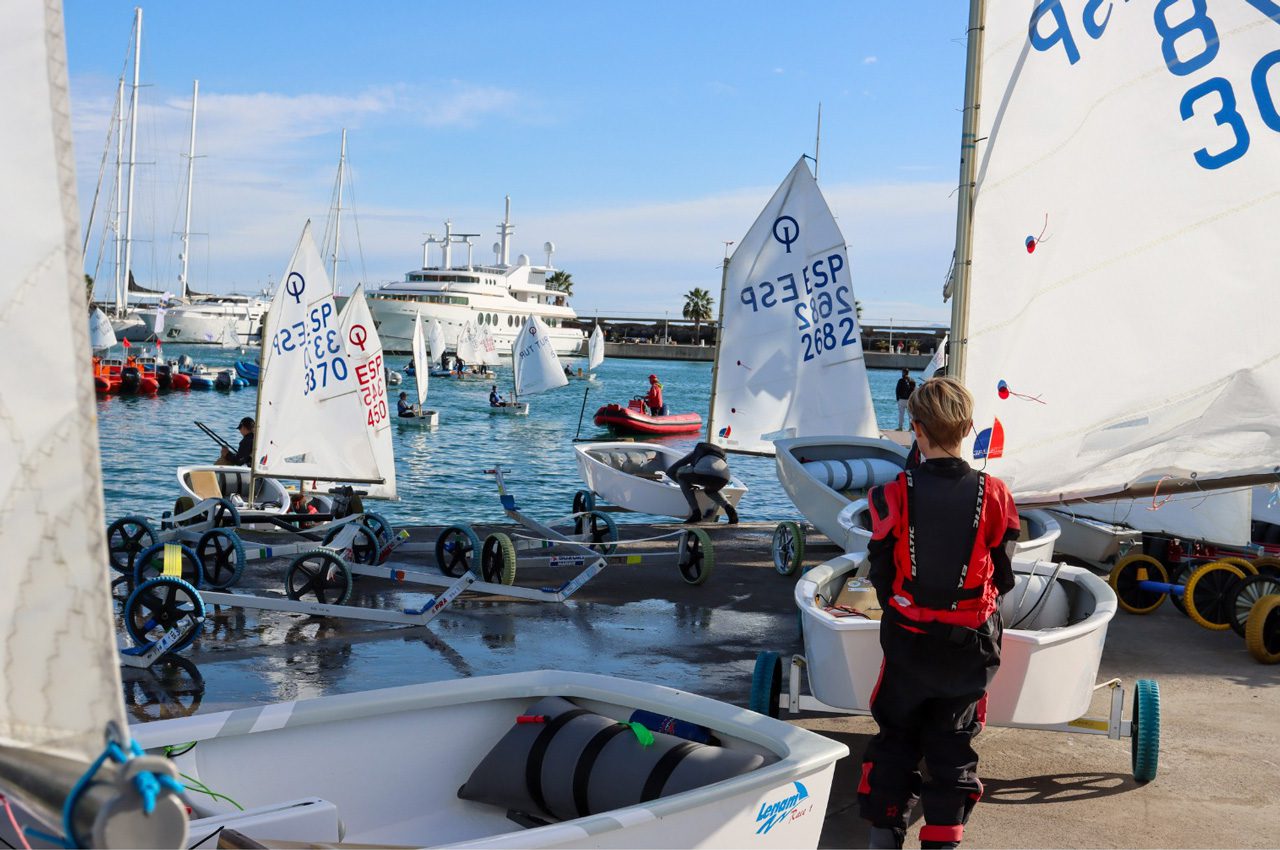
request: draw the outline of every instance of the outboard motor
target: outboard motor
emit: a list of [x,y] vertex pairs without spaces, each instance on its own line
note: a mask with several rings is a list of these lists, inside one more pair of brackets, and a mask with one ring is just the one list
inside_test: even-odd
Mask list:
[[170,365],[157,363],[155,367],[155,376],[160,389],[163,390],[169,390],[172,385],[172,368]]
[[193,361],[190,355],[185,354],[178,356],[177,363],[180,372],[190,372],[193,365]]
[[135,366],[126,366],[121,370],[120,383],[120,391],[124,393],[136,393],[141,383],[141,371]]

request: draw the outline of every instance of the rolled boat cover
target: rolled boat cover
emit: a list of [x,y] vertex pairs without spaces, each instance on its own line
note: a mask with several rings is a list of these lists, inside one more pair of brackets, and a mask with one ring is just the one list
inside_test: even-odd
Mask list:
[[[546,697],[529,707],[520,721],[492,748],[457,794],[460,798],[485,803],[545,819],[566,820],[621,808],[704,786],[755,770],[767,762],[763,755],[698,744],[661,733],[652,733],[653,743],[645,747],[629,725],[579,708],[564,698]],[[529,722],[528,717],[546,720]]]
[[891,482],[902,470],[901,464],[879,458],[851,458],[846,460],[825,460],[807,461],[802,464],[806,473],[835,490],[861,490]]

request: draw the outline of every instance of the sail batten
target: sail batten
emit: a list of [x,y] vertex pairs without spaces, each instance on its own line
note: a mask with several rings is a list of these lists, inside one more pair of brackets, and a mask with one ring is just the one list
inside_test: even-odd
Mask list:
[[[1065,18],[1032,22],[1032,4],[988,4],[984,26],[977,138],[979,170],[973,203],[967,322],[955,335],[965,343],[963,381],[975,395],[975,431],[966,448],[974,461],[1007,482],[1020,505],[1214,490],[1276,480],[1280,449],[1280,337],[1271,330],[1277,300],[1269,296],[1276,261],[1260,245],[1269,244],[1280,207],[1274,176],[1280,168],[1280,138],[1265,122],[1278,92],[1280,30],[1251,3],[1218,4],[1195,11],[1189,27],[1215,36],[1171,49],[1159,26],[1168,4],[1146,14],[1118,6],[1098,34],[1070,31],[1084,3],[1064,3]],[[1047,38],[1051,22],[1062,39]]]
[[733,452],[773,455],[775,439],[832,434],[878,437],[862,347],[862,337],[845,239],[802,156],[765,207],[727,263],[721,301],[721,323],[714,376],[708,440]]

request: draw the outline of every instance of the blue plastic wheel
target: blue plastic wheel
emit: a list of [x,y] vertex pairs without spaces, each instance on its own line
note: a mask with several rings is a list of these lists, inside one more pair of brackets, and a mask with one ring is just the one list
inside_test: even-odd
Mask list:
[[237,584],[241,578],[246,564],[246,557],[243,545],[239,537],[232,529],[216,528],[205,532],[198,540],[195,546],[195,553],[199,559],[202,568],[204,581],[211,588],[218,590],[225,590]]
[[[139,586],[149,579],[163,576],[165,546],[175,544],[158,543],[140,552],[135,561],[134,572],[134,585]],[[204,572],[202,563],[196,551],[186,546],[181,546],[181,578],[197,589],[204,585]]]
[[147,519],[139,516],[126,516],[111,523],[107,529],[108,552],[110,565],[115,571],[129,575],[133,575],[138,554],[157,543],[160,538],[159,533]]
[[467,525],[457,525],[446,528],[437,539],[435,546],[437,565],[443,574],[456,578],[461,576],[469,569],[479,574],[480,566],[481,541],[473,529]]
[[[375,527],[361,524],[350,529],[354,533],[350,539],[351,561],[356,564],[369,565],[375,565],[381,562],[383,549],[380,539]],[[322,545],[329,548],[335,548],[330,545],[348,526],[344,525],[330,529],[323,538]]]
[[575,492],[572,504],[572,513],[577,514],[583,513],[595,509],[596,503],[596,498],[593,491],[582,489]]
[[362,516],[361,523],[374,532],[378,539],[381,550],[388,550],[395,538],[395,531],[390,521],[382,515],[373,512],[365,511]]
[[751,710],[775,718],[780,717],[780,698],[782,683],[782,664],[779,656],[776,652],[764,651],[758,654],[753,674],[749,706]]
[[1134,777],[1139,783],[1145,783],[1154,779],[1157,774],[1160,744],[1160,695],[1158,683],[1153,680],[1138,680],[1135,689],[1135,701],[1131,724],[1132,769]]
[[161,638],[170,628],[177,627],[185,629],[183,636],[170,648],[169,652],[178,652],[190,645],[198,635],[205,612],[203,601],[198,592],[191,584],[176,577],[162,575],[143,582],[130,595],[125,603],[123,614],[124,623],[131,638],[137,646],[145,646]]
[[587,536],[587,545],[594,550],[605,555],[611,555],[617,548],[616,544],[619,538],[616,522],[608,513],[592,509],[580,518],[583,526],[582,532]]

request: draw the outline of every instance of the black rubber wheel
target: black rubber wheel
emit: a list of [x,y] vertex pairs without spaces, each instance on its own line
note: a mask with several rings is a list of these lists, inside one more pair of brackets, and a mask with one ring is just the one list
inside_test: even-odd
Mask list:
[[[166,543],[159,543],[141,552],[136,558],[133,577],[135,586],[139,586],[146,580],[164,575],[164,562],[166,547],[178,544]],[[181,558],[181,578],[197,589],[204,585],[204,575],[202,563],[195,550],[186,546],[180,546]]]
[[123,618],[126,629],[136,646],[143,646],[160,639],[170,628],[177,627],[184,629],[184,635],[170,647],[169,652],[176,653],[190,645],[195,639],[205,615],[204,604],[197,590],[187,582],[172,576],[160,576],[140,583],[125,603]]
[[352,590],[352,576],[346,563],[341,556],[329,550],[318,549],[300,554],[290,564],[285,576],[286,594],[291,600],[302,600],[308,596],[323,604],[344,604],[349,600]]
[[327,547],[341,534],[349,528],[352,535],[350,539],[351,561],[357,564],[368,565],[376,565],[380,560],[382,548],[375,530],[362,524],[356,524],[354,521],[328,530],[321,544]]
[[714,568],[714,552],[710,537],[704,530],[697,528],[686,529],[680,540],[677,565],[680,575],[690,585],[698,586],[706,582]]
[[1246,637],[1246,628],[1249,617],[1255,603],[1265,595],[1280,594],[1280,576],[1275,576],[1268,573],[1261,573],[1253,576],[1247,576],[1236,584],[1233,591],[1230,607],[1231,615],[1230,627],[1242,638]]
[[108,552],[110,565],[116,571],[133,577],[136,558],[142,551],[155,545],[159,539],[159,534],[152,524],[144,518],[136,516],[126,516],[111,523],[107,529]]
[[482,544],[477,535],[469,526],[460,525],[447,527],[436,540],[435,551],[437,565],[443,574],[454,578],[461,577],[468,569],[477,570],[479,566],[479,555]]
[[782,666],[780,657],[776,652],[764,651],[758,654],[753,673],[749,707],[753,711],[774,718],[780,717],[780,698],[782,683]]
[[246,564],[246,557],[243,546],[237,534],[232,529],[216,528],[205,532],[198,540],[195,547],[195,552],[201,563],[205,584],[212,589],[224,590],[235,586],[241,578]]

